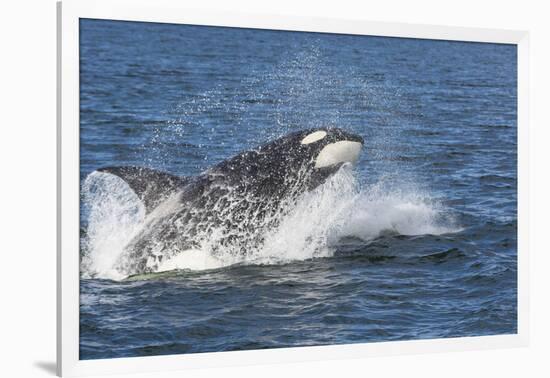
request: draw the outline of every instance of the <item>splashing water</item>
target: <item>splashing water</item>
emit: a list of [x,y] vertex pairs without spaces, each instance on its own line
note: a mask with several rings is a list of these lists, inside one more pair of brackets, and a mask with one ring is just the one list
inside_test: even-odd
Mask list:
[[122,180],[115,176],[98,172],[93,172],[85,180],[82,187],[83,205],[88,214],[88,224],[82,244],[83,253],[81,261],[81,272],[84,277],[97,276],[102,278],[121,279],[126,277],[114,268],[125,247],[139,232],[145,217],[145,208],[135,193]]
[[[284,205],[293,207],[274,215],[281,218],[275,223],[267,220],[252,231],[262,234],[257,235],[262,242],[256,245],[243,245],[247,253],[235,253],[235,248],[220,248],[220,241],[227,232],[222,225],[209,228],[197,236],[199,247],[168,254],[156,268],[156,272],[180,269],[202,270],[219,268],[237,264],[278,264],[333,255],[342,237],[354,237],[368,242],[386,232],[408,235],[439,234],[454,232],[459,230],[445,208],[425,194],[388,189],[385,185],[379,184],[361,189],[349,167],[343,167],[324,184],[310,192],[303,194],[296,203]],[[124,181],[113,175],[95,172],[88,176],[83,185],[84,202],[89,211],[87,232],[83,243],[82,274],[86,277],[94,277],[120,280],[132,274],[126,249],[131,242],[151,221],[145,214],[145,209],[137,197]],[[169,203],[160,206],[170,207]]]

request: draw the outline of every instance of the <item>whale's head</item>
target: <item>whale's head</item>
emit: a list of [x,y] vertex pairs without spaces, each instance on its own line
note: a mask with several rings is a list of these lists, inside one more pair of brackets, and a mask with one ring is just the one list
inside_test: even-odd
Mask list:
[[306,172],[305,178],[308,188],[311,189],[321,184],[330,176],[336,172],[345,164],[355,164],[359,157],[364,143],[363,137],[338,128],[319,128],[300,131],[291,137],[293,147],[289,154],[291,154],[290,160],[295,162],[294,166],[301,165],[302,172]]
[[288,191],[290,187],[294,188],[299,187],[308,190],[312,189],[321,184],[344,165],[355,163],[359,157],[364,143],[363,137],[338,128],[314,128],[291,133],[248,151],[242,153],[217,165],[211,173],[222,173],[228,177],[233,178],[232,182],[241,181],[246,185],[257,186],[263,191],[284,193]]
[[293,147],[291,153],[295,154],[298,159],[305,157],[309,159],[308,163],[314,171],[327,170],[334,171],[344,164],[349,163],[354,164],[359,157],[364,142],[362,137],[348,132],[338,128],[327,128],[323,129],[310,129],[299,132],[293,139],[293,145],[299,141],[299,145]]

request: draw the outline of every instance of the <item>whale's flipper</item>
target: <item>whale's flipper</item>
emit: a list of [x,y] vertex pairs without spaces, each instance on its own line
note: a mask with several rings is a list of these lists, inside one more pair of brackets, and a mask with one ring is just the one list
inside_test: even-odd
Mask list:
[[98,171],[115,175],[123,179],[136,194],[144,204],[148,214],[155,208],[170,195],[181,189],[188,181],[188,179],[152,169],[141,167],[124,166],[122,167],[107,167],[98,169]]

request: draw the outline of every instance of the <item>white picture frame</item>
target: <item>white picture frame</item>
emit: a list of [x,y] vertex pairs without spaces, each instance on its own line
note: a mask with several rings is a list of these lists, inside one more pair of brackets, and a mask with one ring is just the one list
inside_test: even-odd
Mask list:
[[[178,0],[139,0],[73,1],[68,0],[58,3],[57,130],[57,194],[58,198],[57,275],[57,371],[60,376],[71,376],[181,370],[187,368],[233,366],[280,362],[354,358],[388,355],[474,350],[526,346],[529,340],[528,219],[528,127],[528,73],[529,37],[526,31],[517,31],[373,22],[352,20],[324,19],[268,15],[205,11],[187,9]],[[518,68],[518,311],[518,332],[514,335],[467,337],[448,339],[424,340],[277,349],[92,360],[79,360],[79,121],[79,18],[120,20],[300,31],[464,41],[517,44]]]

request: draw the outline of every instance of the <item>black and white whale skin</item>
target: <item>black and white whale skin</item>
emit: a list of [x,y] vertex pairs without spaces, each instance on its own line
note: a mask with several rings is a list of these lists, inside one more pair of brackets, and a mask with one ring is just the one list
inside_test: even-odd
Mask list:
[[155,272],[162,261],[191,248],[201,248],[201,244],[207,241],[210,247],[223,248],[234,253],[245,253],[252,248],[261,244],[264,231],[277,225],[282,216],[293,206],[300,196],[322,184],[343,165],[357,161],[363,145],[363,138],[337,128],[321,128],[294,132],[223,161],[195,177],[181,177],[152,169],[139,167],[104,167],[97,171],[118,176],[127,183],[145,206],[146,217],[142,231],[128,244],[119,264],[128,275]]

